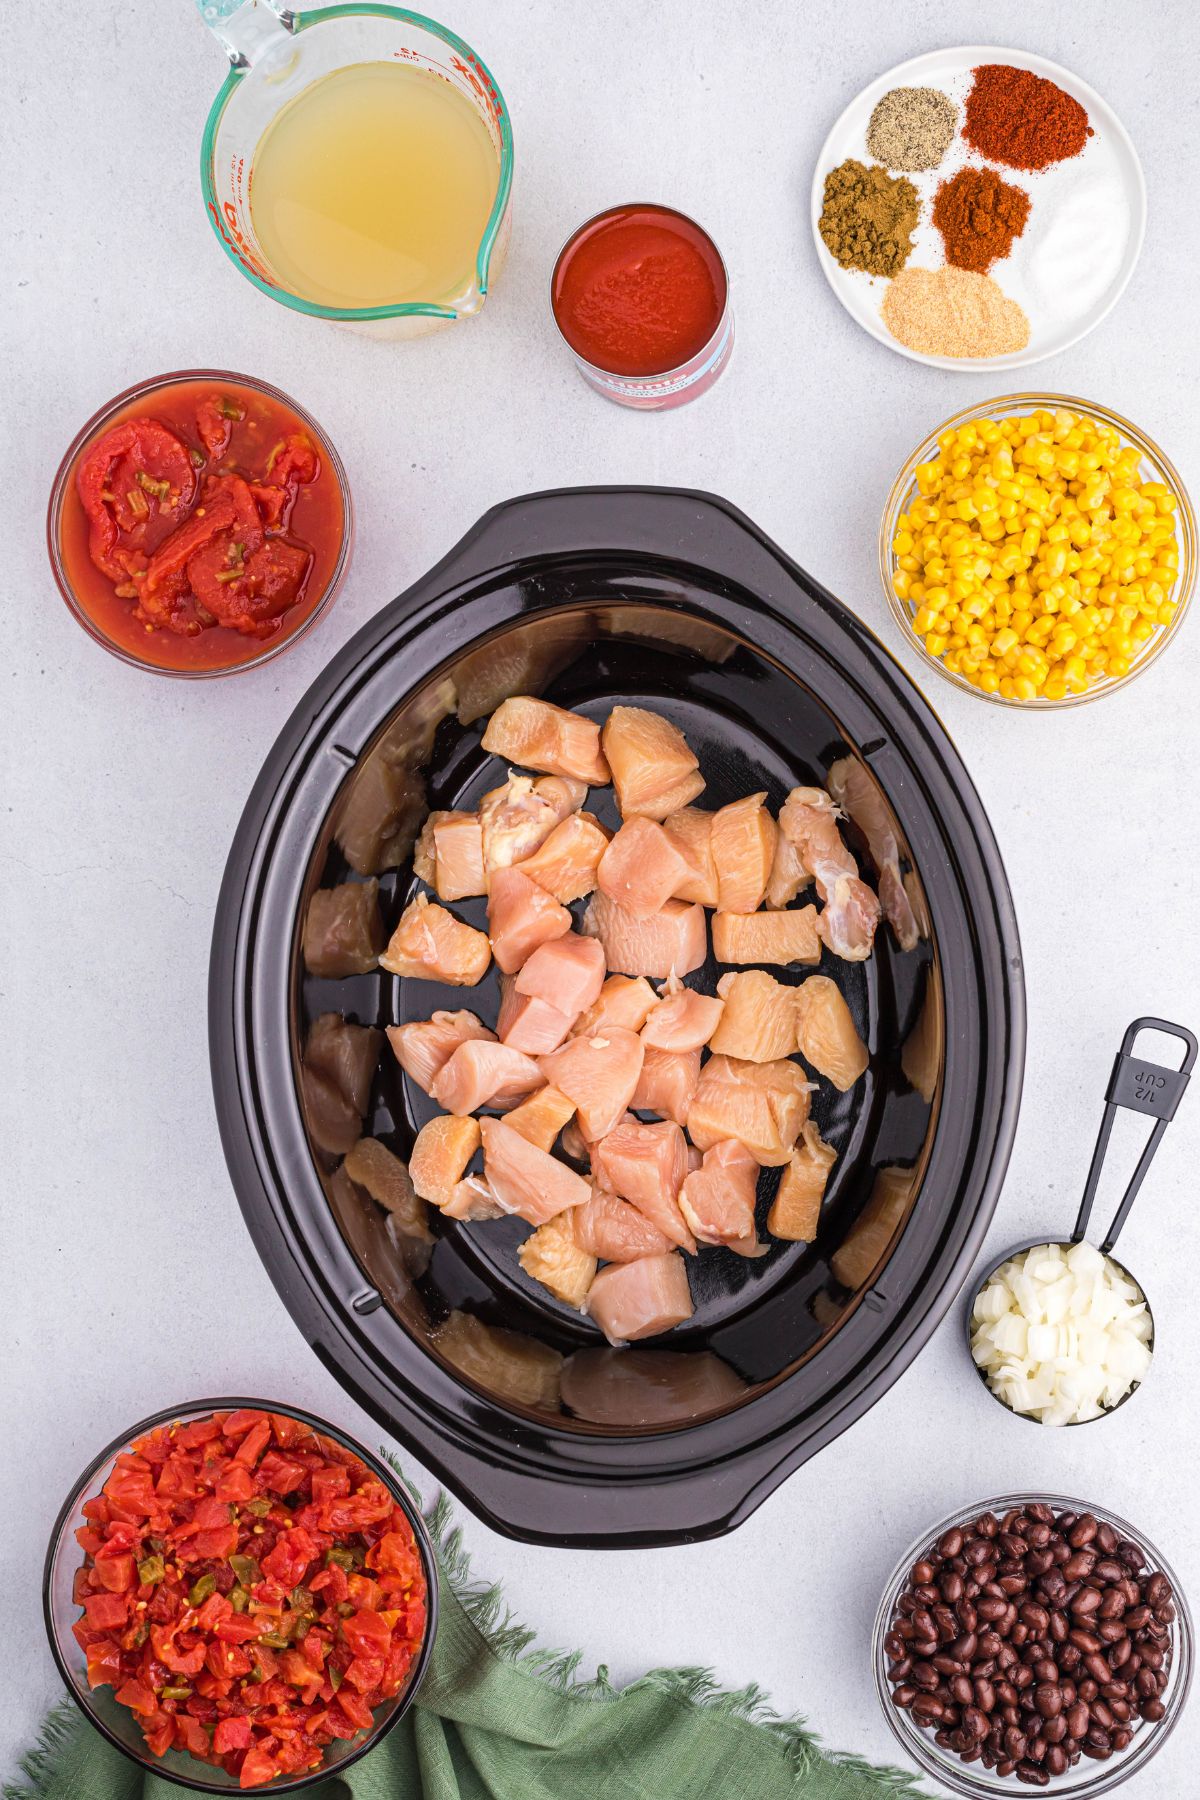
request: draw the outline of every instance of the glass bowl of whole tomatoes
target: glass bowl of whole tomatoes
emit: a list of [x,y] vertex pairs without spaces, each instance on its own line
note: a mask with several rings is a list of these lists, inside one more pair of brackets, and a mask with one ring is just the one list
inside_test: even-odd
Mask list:
[[407,1710],[421,1681],[437,1630],[437,1563],[429,1535],[413,1500],[390,1466],[333,1425],[295,1408],[252,1398],[204,1400],[156,1413],[101,1451],[79,1477],[54,1526],[44,1570],[43,1602],[51,1649],[68,1691],[92,1724],[130,1760],[186,1788],[210,1794],[263,1785],[290,1794],[344,1768],[378,1743]]
[[292,398],[265,382],[223,370],[186,370],[152,378],[117,395],[82,427],[65,454],[53,483],[47,521],[48,554],[58,588],[76,620],[97,643],[128,664],[160,674],[189,678],[213,677],[259,666],[297,641],[327,612],[346,574],[353,537],[353,510],[344,467],[326,432]]

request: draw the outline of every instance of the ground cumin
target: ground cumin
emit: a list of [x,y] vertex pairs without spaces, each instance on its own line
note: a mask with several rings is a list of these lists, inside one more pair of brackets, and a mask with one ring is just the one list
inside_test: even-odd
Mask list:
[[912,234],[918,223],[919,205],[917,191],[909,180],[891,177],[885,169],[849,159],[827,174],[819,230],[826,245],[841,267],[862,270],[872,275],[895,276],[903,267],[912,249]]
[[984,358],[1019,352],[1029,342],[1030,326],[1027,315],[990,277],[947,265],[936,270],[921,268],[905,269],[887,286],[882,305],[882,318],[890,333],[902,344],[919,354],[961,358]]
[[1014,240],[1022,234],[1030,211],[1030,198],[1023,189],[1005,182],[991,169],[965,167],[938,187],[933,206],[933,222],[943,237],[948,263],[982,274],[988,271],[994,262],[1009,255]]

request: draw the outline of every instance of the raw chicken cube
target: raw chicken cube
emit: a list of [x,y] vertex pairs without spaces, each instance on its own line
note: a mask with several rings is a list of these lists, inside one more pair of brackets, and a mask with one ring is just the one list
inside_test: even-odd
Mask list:
[[687,876],[687,863],[661,825],[646,817],[634,817],[622,826],[605,849],[598,866],[598,885],[602,892],[634,918],[645,919],[659,912]]
[[749,914],[717,912],[712,921],[713,952],[718,961],[735,964],[769,963],[784,966],[796,963],[815,964],[820,960],[821,948],[816,907],[809,905],[803,909]]
[[781,830],[777,830],[774,855],[765,896],[765,905],[772,910],[781,910],[787,907],[808,884],[812,877],[797,847]]
[[703,791],[705,783],[698,769],[698,761],[687,745],[683,734],[667,718],[644,709],[619,706],[614,708],[601,733],[602,748],[610,769],[619,809],[624,819],[639,815],[659,820],[686,806]]
[[745,1256],[764,1255],[765,1247],[758,1244],[754,1220],[759,1165],[745,1145],[734,1139],[718,1142],[704,1154],[701,1168],[685,1176],[679,1199],[681,1212],[697,1238],[706,1243],[723,1245]]
[[664,986],[662,998],[641,1029],[642,1041],[647,1047],[674,1051],[698,1050],[709,1043],[718,1027],[725,1009],[725,1001],[686,988],[677,978],[671,977]]
[[907,952],[916,947],[921,933],[900,868],[900,853],[895,819],[879,785],[858,758],[848,755],[831,765],[827,779],[829,794],[863,833],[878,876],[878,895],[884,914],[891,925],[900,948]]
[[610,1265],[599,1272],[594,1279],[584,1308],[614,1345],[666,1332],[692,1316],[693,1308],[685,1264],[677,1252],[658,1256],[648,1256],[631,1263]]
[[836,1152],[823,1140],[811,1119],[804,1124],[802,1145],[793,1152],[784,1170],[768,1216],[767,1229],[774,1237],[811,1243],[817,1235],[822,1201],[830,1171],[836,1159]]
[[399,976],[437,981],[450,985],[476,985],[490,966],[491,952],[487,936],[462,922],[421,893],[405,910],[380,961],[381,967]]
[[487,1105],[500,1110],[515,1103],[545,1082],[537,1061],[504,1044],[469,1038],[455,1050],[433,1080],[430,1092],[437,1103],[453,1114],[468,1115]]
[[536,698],[521,696],[505,700],[491,717],[482,739],[482,748],[520,766],[576,779],[594,787],[609,784],[610,772],[600,748],[600,727],[584,716]]
[[517,1249],[518,1260],[525,1274],[545,1287],[561,1302],[578,1310],[582,1309],[597,1269],[597,1258],[579,1245],[573,1226],[576,1208],[558,1214],[539,1227]]
[[518,993],[512,976],[501,976],[501,998],[497,1021],[498,1035],[502,1043],[529,1056],[537,1056],[557,1048],[567,1036],[573,1022],[572,1017],[534,996]]
[[658,996],[644,977],[633,978],[623,975],[611,975],[604,982],[598,1001],[581,1018],[575,1029],[577,1035],[596,1035],[612,1024],[639,1033],[659,1002]]
[[664,979],[673,974],[682,977],[703,965],[708,950],[704,909],[699,905],[670,899],[654,917],[639,919],[613,902],[608,896],[599,891],[591,897],[582,925],[584,934],[598,939],[604,948],[607,967],[629,975]]
[[642,1070],[645,1049],[637,1035],[617,1026],[589,1038],[578,1036],[539,1060],[545,1079],[559,1088],[576,1106],[579,1126],[587,1142],[603,1137],[617,1125],[632,1099]]
[[804,863],[812,871],[819,897],[826,903],[818,921],[818,933],[833,952],[846,960],[863,960],[870,954],[881,909],[877,896],[859,877],[856,863],[843,842],[837,825],[838,811],[827,792],[818,788],[793,788],[780,813],[779,829],[791,839]]
[[589,812],[573,813],[553,828],[539,848],[519,862],[521,870],[565,905],[591,894],[596,885],[598,864],[610,840],[608,832]]
[[306,911],[302,950],[308,973],[321,978],[337,979],[369,972],[376,967],[385,939],[378,903],[379,883],[373,878],[360,883],[346,883],[313,892]]
[[811,1086],[799,1065],[789,1059],[755,1064],[714,1054],[705,1065],[687,1117],[687,1129],[694,1144],[704,1151],[727,1139],[738,1138],[763,1166],[782,1166],[787,1162],[809,1112]]
[[481,1142],[478,1121],[472,1118],[439,1115],[425,1124],[418,1133],[410,1156],[409,1171],[416,1194],[440,1208],[450,1203],[470,1161]]
[[479,808],[482,855],[488,885],[495,871],[523,861],[543,845],[558,824],[580,809],[587,792],[586,785],[561,777],[543,777],[536,780],[511,772],[506,783],[484,795]]
[[571,931],[571,914],[545,890],[518,869],[504,868],[493,873],[488,904],[488,916],[492,950],[499,968],[505,973],[515,973],[538,946]]
[[687,863],[687,874],[676,890],[675,898],[715,908],[718,904],[718,877],[712,842],[713,814],[694,807],[688,807],[669,814],[663,821],[664,829]]
[[496,1042],[495,1034],[473,1013],[465,1010],[454,1012],[439,1010],[430,1019],[386,1028],[386,1036],[403,1071],[427,1093],[431,1092],[433,1080],[453,1052],[464,1040],[473,1039]]
[[576,1113],[575,1105],[557,1088],[547,1085],[533,1092],[531,1096],[505,1115],[505,1123],[537,1147],[547,1153],[552,1149],[556,1139]]
[[762,905],[773,863],[778,828],[765,807],[766,793],[760,792],[745,797],[716,811],[712,819],[711,847],[718,878],[718,906],[723,913],[754,913]]
[[485,1117],[480,1123],[484,1156],[484,1176],[493,1195],[505,1213],[520,1216],[536,1227],[569,1207],[584,1205],[591,1195],[590,1184],[559,1160],[535,1146],[500,1120]]
[[668,1253],[673,1247],[673,1240],[667,1236],[639,1209],[609,1190],[594,1186],[589,1202],[569,1214],[577,1243],[581,1248],[605,1262],[629,1262],[645,1256]]
[[717,990],[724,1003],[724,1011],[717,1029],[709,1043],[713,1052],[752,1062],[767,1062],[790,1056],[795,1049],[796,1033],[795,1010],[795,989],[781,983],[761,969],[727,973],[718,981]]
[[515,979],[515,992],[540,998],[574,1021],[578,1015],[598,1001],[606,977],[603,947],[594,940],[573,933],[542,945],[528,957]]
[[796,1044],[804,1059],[842,1091],[847,1091],[863,1074],[869,1063],[868,1052],[858,1033],[848,1006],[839,988],[827,976],[809,976],[794,992],[795,1004]]
[[622,1122],[600,1140],[595,1149],[595,1161],[601,1185],[632,1203],[673,1243],[694,1253],[696,1245],[678,1205],[678,1194],[687,1171],[686,1145],[681,1127],[671,1122],[644,1124],[632,1119]]
[[486,1222],[506,1216],[504,1210],[496,1201],[485,1179],[478,1175],[468,1175],[458,1182],[449,1201],[441,1207],[442,1217],[460,1222]]
[[482,895],[486,890],[480,820],[478,814],[459,811],[433,811],[426,821],[414,850],[413,869],[418,878],[434,888],[440,900],[451,901]]
[[701,1050],[678,1052],[646,1047],[641,1074],[631,1102],[634,1110],[654,1112],[679,1125],[684,1125],[700,1079]]

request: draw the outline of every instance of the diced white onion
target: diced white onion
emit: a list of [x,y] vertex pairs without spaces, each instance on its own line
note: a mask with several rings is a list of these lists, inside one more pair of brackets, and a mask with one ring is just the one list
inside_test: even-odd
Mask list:
[[1002,1265],[977,1296],[972,1309],[971,1354],[992,1388],[1014,1410],[1054,1426],[1093,1419],[1119,1402],[1146,1375],[1150,1362],[1151,1319],[1142,1293],[1126,1274],[1091,1244],[1081,1243],[1065,1248],[1059,1245],[1039,1245]]

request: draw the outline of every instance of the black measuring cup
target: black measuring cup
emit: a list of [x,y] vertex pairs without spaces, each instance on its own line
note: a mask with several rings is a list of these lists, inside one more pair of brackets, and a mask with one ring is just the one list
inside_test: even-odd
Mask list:
[[[1083,1241],[1089,1224],[1118,1107],[1150,1115],[1155,1122],[1110,1227],[1099,1249],[1139,1291],[1151,1320],[1147,1348],[1153,1356],[1155,1336],[1153,1313],[1142,1284],[1112,1252],[1165,1132],[1186,1089],[1198,1052],[1197,1037],[1188,1028],[1152,1016],[1135,1019],[1125,1032],[1108,1084],[1103,1115],[1079,1211],[1069,1241],[1038,1234],[1012,1246],[994,1260],[972,1287],[964,1314],[967,1349],[971,1355],[974,1303],[1003,1265],[1027,1251],[1046,1244],[1066,1248]],[[1180,1067],[1165,1067],[1134,1055],[1137,1036],[1149,1028],[1175,1038],[1186,1047]],[[1019,1413],[991,1387],[986,1373],[971,1357],[973,1369],[991,1397],[1016,1417],[1042,1424],[1033,1414]],[[1142,1384],[1136,1380],[1120,1400],[1097,1416],[1104,1418],[1119,1408]],[[1084,1424],[1092,1420],[1075,1420],[1071,1424]]]

